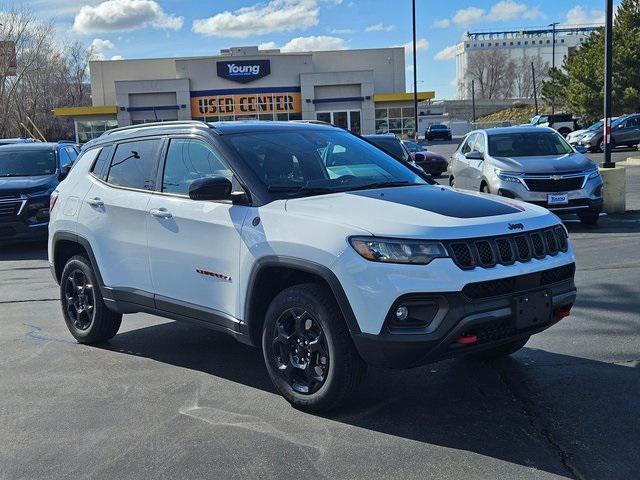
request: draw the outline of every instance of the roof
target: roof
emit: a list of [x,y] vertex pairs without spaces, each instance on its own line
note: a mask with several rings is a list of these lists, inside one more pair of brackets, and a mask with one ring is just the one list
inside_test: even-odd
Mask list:
[[243,121],[213,122],[208,124],[216,131],[221,134],[227,134],[251,132],[264,131],[274,131],[286,129],[291,130],[329,129],[334,130],[338,128],[331,125],[312,122],[301,122],[295,121],[291,122],[285,121],[272,121],[250,120]]
[[43,150],[54,150],[62,145],[70,145],[63,143],[62,144],[50,142],[25,142],[23,143],[16,143],[4,145],[0,145],[0,151],[17,150],[28,150],[32,151]]
[[553,129],[548,127],[530,126],[511,126],[509,127],[496,127],[492,128],[482,129],[475,130],[475,132],[483,131],[489,136],[493,135],[502,134],[515,133],[538,132],[538,133],[542,131],[554,132],[558,133]]

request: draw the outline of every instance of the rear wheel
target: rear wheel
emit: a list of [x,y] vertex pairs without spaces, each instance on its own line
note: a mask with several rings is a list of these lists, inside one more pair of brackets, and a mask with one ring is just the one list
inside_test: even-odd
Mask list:
[[491,193],[489,188],[487,184],[485,183],[483,183],[480,190],[482,193],[489,194]]
[[455,187],[455,180],[453,176],[451,174],[449,177],[449,186],[454,187]]
[[70,332],[79,343],[90,344],[103,342],[115,336],[119,329],[121,324],[122,315],[109,310],[104,303],[97,280],[90,263],[85,257],[77,255],[71,258],[64,267],[60,282],[60,290],[62,310],[65,322]]
[[262,342],[265,363],[272,382],[284,398],[295,407],[309,411],[325,411],[335,408],[350,397],[364,377],[366,365],[357,353],[339,308],[327,288],[316,284],[303,284],[284,289],[272,302],[267,312],[263,329]]
[[484,360],[494,359],[503,357],[508,356],[516,352],[522,348],[528,341],[530,337],[526,337],[521,339],[489,349],[470,355],[473,358]]

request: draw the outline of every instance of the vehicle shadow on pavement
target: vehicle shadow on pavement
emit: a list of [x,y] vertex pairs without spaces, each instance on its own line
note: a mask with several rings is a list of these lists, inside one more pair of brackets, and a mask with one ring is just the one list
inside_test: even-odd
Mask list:
[[[636,361],[621,365],[526,348],[512,358],[493,362],[482,362],[464,359],[450,360],[419,368],[401,371],[371,368],[360,391],[340,410],[315,418],[326,418],[338,423],[423,443],[490,457],[563,476],[585,475],[594,478],[633,478],[640,467],[640,414],[640,370]],[[119,334],[103,348],[202,372],[254,388],[275,393],[267,374],[260,351],[233,341],[223,334],[180,323],[169,322]],[[250,413],[257,416],[270,410],[257,403]],[[271,422],[281,421],[268,417]]]
[[623,214],[608,215],[600,218],[599,223],[595,226],[584,225],[577,221],[572,217],[566,217],[570,220],[562,219],[570,234],[577,233],[599,234],[614,233],[640,233],[640,211],[628,211]]
[[0,243],[0,261],[40,260],[47,260],[47,245],[45,240],[41,242],[31,242],[6,244]]

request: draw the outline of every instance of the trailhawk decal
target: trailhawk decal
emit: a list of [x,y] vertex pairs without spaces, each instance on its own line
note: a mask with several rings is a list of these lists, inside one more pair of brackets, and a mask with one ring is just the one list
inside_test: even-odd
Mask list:
[[354,192],[350,192],[350,194],[396,203],[428,211],[448,217],[465,218],[487,217],[512,214],[523,211],[515,205],[511,205],[480,195],[470,194],[446,188],[428,187],[418,187],[402,187]]
[[231,276],[198,268],[196,268],[196,272],[202,275],[214,277],[223,280],[230,282],[232,281],[232,280]]

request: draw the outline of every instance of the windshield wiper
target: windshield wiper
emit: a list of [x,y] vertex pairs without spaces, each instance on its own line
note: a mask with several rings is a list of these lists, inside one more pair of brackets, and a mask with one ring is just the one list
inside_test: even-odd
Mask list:
[[351,189],[357,190],[364,189],[371,189],[391,187],[402,186],[411,186],[422,185],[420,184],[407,181],[382,181],[361,185],[355,186]]
[[332,188],[328,187],[314,186],[307,186],[305,185],[296,187],[292,186],[270,186],[266,189],[270,192],[286,193],[297,194],[313,194],[332,193],[337,191]]

